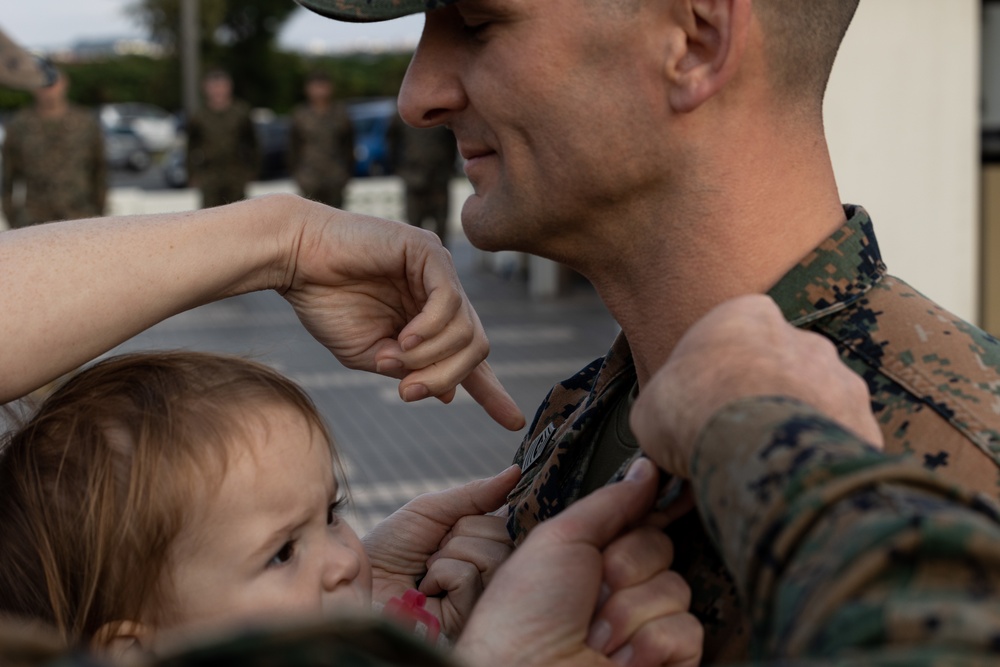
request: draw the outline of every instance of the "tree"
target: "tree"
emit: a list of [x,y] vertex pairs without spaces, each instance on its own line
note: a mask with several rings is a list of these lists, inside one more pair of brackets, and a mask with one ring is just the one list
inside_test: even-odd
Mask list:
[[[284,100],[294,95],[293,91],[302,73],[295,71],[291,77],[286,70],[290,60],[283,54],[279,54],[276,47],[276,39],[280,29],[298,6],[289,0],[199,0],[199,13],[202,64],[205,68],[218,67],[227,71],[233,79],[236,93],[255,106],[274,106],[274,100]],[[179,42],[180,0],[136,0],[129,12],[147,28],[152,38],[175,52]]]

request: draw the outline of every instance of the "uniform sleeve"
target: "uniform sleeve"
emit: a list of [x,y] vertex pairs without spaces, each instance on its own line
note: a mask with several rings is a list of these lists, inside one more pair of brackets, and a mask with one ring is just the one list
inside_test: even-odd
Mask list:
[[757,398],[734,403],[718,413],[699,438],[692,466],[692,479],[703,520],[733,576],[753,623],[755,659],[806,660],[811,658],[844,659],[865,665],[932,664],[958,656],[995,656],[1000,644],[1000,520],[989,500],[949,485],[909,460],[885,456],[806,405],[784,398]]

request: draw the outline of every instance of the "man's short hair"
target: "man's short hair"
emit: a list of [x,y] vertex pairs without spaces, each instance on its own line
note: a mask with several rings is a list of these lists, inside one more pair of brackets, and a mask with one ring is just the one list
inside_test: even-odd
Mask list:
[[775,86],[780,94],[821,104],[837,53],[861,0],[754,0],[754,8],[765,32],[765,47]]
[[312,70],[307,74],[305,79],[306,83],[320,82],[321,83],[332,83],[332,78],[328,72],[324,70],[320,70]]
[[218,80],[224,80],[231,81],[231,76],[225,69],[214,67],[205,71],[203,78],[202,76],[203,81]]

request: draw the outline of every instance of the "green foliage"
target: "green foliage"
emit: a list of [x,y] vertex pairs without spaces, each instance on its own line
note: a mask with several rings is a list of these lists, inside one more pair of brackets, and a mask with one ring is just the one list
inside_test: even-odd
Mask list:
[[17,91],[4,87],[0,87],[0,112],[6,112],[18,109],[30,103],[31,99],[31,95],[25,92]]
[[[395,96],[411,56],[407,53],[367,54],[315,57],[279,51],[276,38],[281,28],[298,6],[290,0],[198,0],[201,62],[202,72],[214,67],[226,70],[233,79],[235,94],[255,107],[266,107],[285,114],[301,100],[305,78],[312,69],[326,71],[334,81],[339,98]],[[128,11],[137,21],[145,26],[151,38],[165,46],[169,55],[161,59],[138,56],[115,57],[99,61],[61,64],[71,80],[70,99],[87,106],[126,101],[148,102],[169,110],[181,108],[181,71],[177,50],[181,0],[134,0]],[[30,95],[0,88],[0,111],[14,109],[30,103]]]
[[305,73],[315,70],[324,71],[330,75],[336,88],[337,95],[344,98],[396,96],[400,87],[412,54],[408,53],[362,53],[356,54],[300,59],[305,71],[297,89],[301,90]]
[[[391,97],[397,94],[411,56],[407,53],[354,54],[317,57],[307,57],[297,53],[274,51],[262,66],[276,73],[268,88],[262,88],[253,95],[237,82],[237,93],[256,106],[267,107],[282,115],[303,99],[302,91],[307,74],[317,69],[328,73],[336,86],[337,96],[344,99],[364,97]],[[147,102],[175,112],[181,107],[180,65],[175,57],[156,59],[143,56],[122,56],[99,61],[59,64],[71,80],[69,99],[84,106],[96,106],[107,103],[132,101]],[[0,112],[13,110],[31,103],[31,95],[0,87]]]
[[70,98],[80,104],[91,106],[123,101],[139,101],[148,102],[167,109],[177,108],[180,104],[179,71],[175,63],[170,60],[155,59],[142,56],[124,56],[98,62],[65,64],[60,66],[68,75],[70,82]]
[[[276,35],[297,6],[289,0],[198,0],[199,13],[200,49],[204,68],[218,67],[227,71],[233,79],[236,92],[254,106],[273,106],[270,99],[276,95],[281,98],[289,94],[287,78],[281,66],[283,60],[276,50]],[[131,14],[146,26],[153,38],[170,48],[179,44],[180,0],[137,0],[130,8]]]

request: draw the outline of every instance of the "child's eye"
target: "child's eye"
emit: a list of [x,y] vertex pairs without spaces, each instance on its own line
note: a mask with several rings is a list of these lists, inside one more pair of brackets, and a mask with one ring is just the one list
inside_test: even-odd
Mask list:
[[327,524],[332,526],[340,522],[339,512],[346,506],[347,502],[346,496],[339,496],[334,502],[329,505],[327,515]]
[[272,558],[268,563],[268,567],[275,567],[283,565],[293,558],[295,551],[295,545],[294,541],[287,541],[281,548]]

